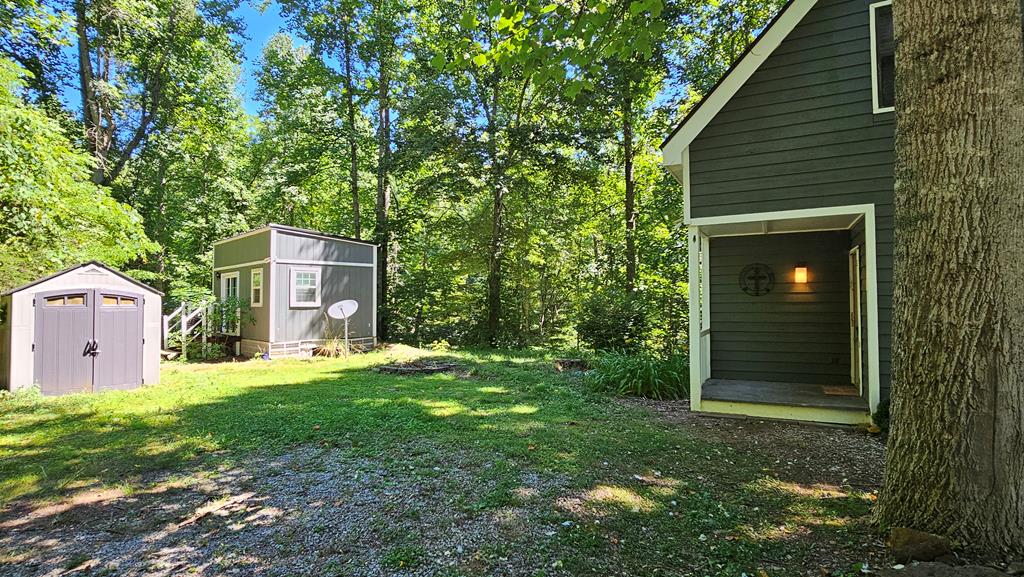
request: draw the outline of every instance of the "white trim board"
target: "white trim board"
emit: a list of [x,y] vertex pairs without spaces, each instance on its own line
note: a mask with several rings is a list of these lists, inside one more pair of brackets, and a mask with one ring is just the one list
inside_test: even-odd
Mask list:
[[213,268],[213,272],[218,272],[226,270],[232,270],[245,268],[268,263],[270,262],[270,258],[265,258],[260,260],[222,266]]
[[892,112],[896,111],[894,106],[886,107],[880,107],[878,101],[879,96],[878,87],[878,79],[876,29],[876,11],[879,7],[892,5],[892,0],[885,0],[869,4],[870,40],[871,72],[872,101],[873,114]]
[[347,262],[345,261],[326,261],[314,260],[292,259],[277,259],[274,261],[280,264],[318,266],[345,266],[371,268],[375,267],[374,263]]
[[[871,204],[853,205],[743,214],[693,219],[688,230],[689,252],[688,276],[690,325],[689,330],[690,378],[691,409],[695,411],[701,411],[701,390],[705,369],[701,362],[701,322],[693,323],[694,319],[701,319],[701,284],[705,279],[694,279],[691,274],[695,271],[701,276],[700,248],[702,236],[707,236],[701,227],[719,224],[745,223],[842,215],[859,216],[852,220],[851,228],[864,219],[865,231],[867,316],[865,329],[867,333],[868,402],[871,413],[876,412],[880,399],[880,361],[877,270],[877,246],[875,216],[875,206]],[[805,232],[795,230],[791,233]]]

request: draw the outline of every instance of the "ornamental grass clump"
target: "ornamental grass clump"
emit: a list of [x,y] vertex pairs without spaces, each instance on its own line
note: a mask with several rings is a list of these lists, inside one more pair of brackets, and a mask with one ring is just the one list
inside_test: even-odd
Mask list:
[[687,398],[688,392],[688,359],[682,355],[661,358],[647,353],[630,354],[621,352],[604,353],[596,359],[593,370],[587,375],[587,381],[593,390],[625,396],[635,396],[663,400]]

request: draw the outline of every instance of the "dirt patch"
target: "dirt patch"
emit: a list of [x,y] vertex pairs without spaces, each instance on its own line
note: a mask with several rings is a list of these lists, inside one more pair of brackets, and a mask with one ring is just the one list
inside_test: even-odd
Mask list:
[[435,360],[415,360],[413,361],[403,362],[380,366],[376,369],[378,372],[406,376],[417,376],[434,374],[439,373],[459,373],[464,372],[464,367],[457,363],[447,361]]
[[747,418],[712,417],[691,413],[688,401],[656,401],[645,399],[628,398],[620,401],[626,405],[644,408],[663,420],[692,429],[702,437],[724,443],[742,452],[753,453],[769,458],[768,474],[781,480],[808,486],[821,485],[848,487],[867,492],[876,491],[881,487],[884,472],[885,446],[881,439],[859,428],[840,426],[828,426]]

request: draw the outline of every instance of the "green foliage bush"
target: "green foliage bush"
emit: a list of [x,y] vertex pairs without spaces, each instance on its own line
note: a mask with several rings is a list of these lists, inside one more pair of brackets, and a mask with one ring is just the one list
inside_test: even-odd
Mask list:
[[620,289],[606,289],[595,293],[583,303],[577,328],[577,332],[581,341],[598,351],[610,351],[614,350],[631,352],[638,351],[644,346],[646,336],[649,331],[649,319],[644,295],[640,292],[633,292]]
[[688,394],[688,359],[682,355],[677,355],[664,359],[647,353],[631,354],[623,352],[612,352],[599,355],[594,364],[594,369],[587,377],[587,382],[593,390],[627,396],[637,396],[661,400],[686,398]]

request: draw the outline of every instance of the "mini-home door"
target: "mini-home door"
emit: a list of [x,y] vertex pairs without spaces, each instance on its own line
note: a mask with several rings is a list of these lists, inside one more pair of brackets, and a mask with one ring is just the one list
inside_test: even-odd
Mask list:
[[134,388],[143,382],[143,296],[122,291],[99,289],[65,290],[39,293],[34,296],[35,326],[33,347],[34,361],[34,380],[43,394],[54,395],[76,392]]

